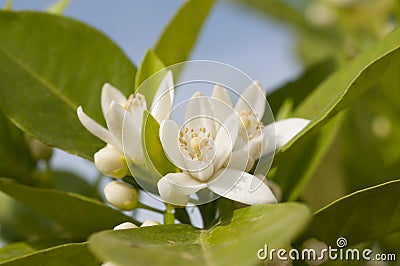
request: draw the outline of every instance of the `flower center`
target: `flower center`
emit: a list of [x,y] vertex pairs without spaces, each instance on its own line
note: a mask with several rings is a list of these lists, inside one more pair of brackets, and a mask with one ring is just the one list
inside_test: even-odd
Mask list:
[[203,162],[210,163],[215,155],[215,148],[213,144],[213,141],[211,137],[211,133],[204,127],[200,127],[197,129],[186,127],[180,132],[180,136],[179,141],[181,149],[186,157],[192,160],[197,160]]
[[139,110],[147,108],[146,107],[145,96],[139,93],[135,93],[137,94],[131,94],[128,99],[127,103],[123,106],[125,110],[129,110],[127,109],[132,108],[135,110]]
[[242,124],[240,128],[240,134],[239,134],[243,139],[247,138],[247,140],[250,140],[260,135],[262,131],[263,126],[264,126],[262,122],[260,121],[259,120],[256,114],[250,110],[246,111],[240,111],[239,113],[239,117],[242,123]]

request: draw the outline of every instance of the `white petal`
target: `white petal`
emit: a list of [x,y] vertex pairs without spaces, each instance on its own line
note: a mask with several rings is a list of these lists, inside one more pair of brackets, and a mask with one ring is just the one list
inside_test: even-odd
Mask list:
[[144,221],[140,227],[147,227],[161,225],[161,223],[157,221],[153,220],[148,220]]
[[186,168],[185,166],[181,152],[179,148],[178,137],[179,139],[179,128],[175,121],[171,120],[165,120],[161,122],[159,132],[161,142],[164,150],[167,156],[171,161],[174,165],[182,169]]
[[265,92],[262,86],[258,81],[254,81],[253,83],[246,88],[239,98],[235,107],[235,110],[239,112],[242,111],[252,110],[258,117],[258,119],[262,119],[264,112],[266,103]]
[[144,165],[145,160],[144,159],[144,154],[142,140],[142,126],[141,121],[135,121],[132,114],[126,111],[123,123],[123,131],[122,135],[123,151],[136,165]]
[[224,103],[230,107],[234,107],[233,106],[232,100],[228,93],[226,89],[220,85],[217,84],[214,88],[212,93],[212,97],[219,100]]
[[[215,193],[229,199],[250,205],[261,204],[276,203],[277,201],[275,197],[269,188],[266,184],[256,177],[248,173],[240,171],[235,169],[227,168],[228,169],[223,169],[216,174],[216,179],[207,184],[207,187]],[[258,186],[254,186],[255,183]]]
[[165,176],[159,180],[157,186],[162,200],[168,203],[175,205],[182,206],[186,205],[189,200],[189,195],[196,192],[201,189],[206,187],[206,184],[197,181],[190,176],[186,174],[182,173],[170,173]]
[[155,117],[158,122],[160,122],[168,118],[169,118],[172,107],[174,96],[174,88],[172,72],[168,71],[161,83],[154,97],[153,102],[151,108],[151,114]]
[[213,136],[215,136],[215,119],[208,99],[199,93],[195,93],[192,97],[188,102],[186,109],[185,117],[185,121],[187,121],[186,127],[197,129],[199,127],[206,127],[208,131]]
[[110,107],[112,101],[114,101],[121,105],[125,105],[127,101],[127,98],[123,95],[121,91],[117,89],[110,84],[109,83],[105,83],[102,88],[101,95],[101,106],[104,116],[106,115]]
[[122,143],[122,134],[124,117],[126,112],[124,108],[120,105],[114,101],[112,101],[110,105],[109,111],[107,113],[105,118],[106,120],[107,126],[110,132],[118,142]]
[[229,115],[227,119],[224,121],[223,125],[219,130],[215,138],[216,156],[214,166],[215,164],[215,171],[218,171],[228,158],[231,153],[233,149],[233,146],[236,140],[238,133],[240,122],[239,117],[234,113]]
[[307,126],[310,120],[299,118],[291,118],[283,120],[267,125],[263,130],[264,140],[263,155],[271,153],[274,149],[272,141],[275,135],[275,145],[276,151],[282,147],[292,139],[296,135],[303,129]]
[[134,224],[130,222],[125,222],[123,223],[122,223],[114,227],[113,230],[119,230],[134,229],[139,227]]
[[215,126],[217,131],[228,116],[234,112],[232,101],[226,90],[226,89],[219,85],[216,85],[213,91],[212,95],[209,99],[209,102],[213,112],[215,119],[216,117]]
[[115,147],[116,147],[120,146],[116,139],[113,137],[111,133],[102,126],[95,121],[84,113],[82,108],[80,105],[77,109],[77,114],[80,121],[85,128],[91,133],[103,141],[110,144]]
[[231,168],[243,171],[247,171],[248,169],[253,167],[254,163],[254,159],[249,155],[248,150],[242,149],[234,151],[229,159],[229,162],[227,162],[227,168]]

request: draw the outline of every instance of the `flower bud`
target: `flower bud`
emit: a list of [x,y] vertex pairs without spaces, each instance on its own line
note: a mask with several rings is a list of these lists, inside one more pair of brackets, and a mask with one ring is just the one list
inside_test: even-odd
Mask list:
[[97,168],[102,174],[116,178],[121,178],[125,177],[128,173],[128,169],[125,158],[122,153],[110,145],[107,145],[94,154],[94,161]]
[[136,190],[128,185],[128,184],[116,181],[111,181],[113,182],[108,183],[104,189],[105,198],[110,204],[117,208],[125,211],[129,211],[135,209],[137,205],[138,199],[138,194]]
[[159,222],[152,220],[147,220],[139,227],[147,227],[152,226],[161,225]]
[[129,222],[125,222],[123,223],[122,223],[114,227],[113,230],[121,230],[130,229],[139,228],[134,224]]
[[52,153],[53,149],[49,146],[45,144],[33,137],[29,135],[25,134],[25,138],[27,145],[28,143],[29,150],[32,156],[35,160],[43,159],[48,160],[52,155]]

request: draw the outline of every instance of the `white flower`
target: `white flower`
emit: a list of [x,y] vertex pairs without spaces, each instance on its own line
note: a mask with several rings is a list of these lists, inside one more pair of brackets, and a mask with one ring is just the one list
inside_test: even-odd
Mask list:
[[185,205],[188,201],[189,195],[206,187],[217,194],[236,201],[251,205],[276,202],[274,195],[266,184],[247,172],[253,167],[255,161],[263,155],[271,154],[284,145],[308,124],[309,120],[298,118],[291,118],[264,126],[260,120],[264,115],[266,101],[265,92],[258,82],[254,82],[243,92],[234,108],[231,98],[225,89],[217,85],[212,93],[212,97],[207,99],[196,93],[189,102],[184,119],[189,122],[181,130],[176,123],[170,120],[165,120],[160,127],[160,137],[164,150],[172,162],[181,169],[183,173],[171,173],[164,176],[158,183],[158,187],[161,198],[166,202],[177,205]]
[[[173,120],[164,120],[160,126],[160,137],[164,150],[172,162],[181,169],[182,173],[169,173],[159,180],[158,187],[161,198],[166,202],[176,205],[186,205],[190,195],[202,189],[207,188],[217,194],[227,198],[247,204],[275,203],[276,199],[266,184],[262,183],[251,191],[250,186],[254,177],[258,178],[237,168],[237,165],[233,168],[230,159],[232,150],[238,136],[240,120],[236,113],[231,113],[220,123],[215,117],[208,99],[197,92],[189,101],[186,111],[185,118],[186,124],[181,130]],[[246,166],[248,160],[242,160],[242,169]],[[243,152],[242,157],[247,159],[247,153]]]
[[291,118],[272,123],[266,126],[260,121],[264,114],[266,102],[265,92],[260,83],[255,80],[242,94],[234,107],[228,92],[222,87],[218,85],[214,88],[210,102],[214,113],[219,114],[218,119],[222,121],[229,115],[228,110],[234,109],[240,118],[241,122],[241,126],[233,151],[231,160],[233,161],[232,165],[242,167],[243,153],[248,153],[248,159],[246,167],[246,171],[250,170],[253,166],[255,161],[263,155],[267,155],[272,153],[277,149],[279,149],[292,139],[296,135],[309,123],[309,120],[300,118]]
[[128,211],[135,209],[137,205],[138,201],[138,195],[137,190],[125,183],[117,181],[110,181],[104,189],[104,193],[107,201],[112,205],[117,208],[121,210]]
[[[107,143],[106,147],[100,150],[97,161],[95,155],[95,163],[97,167],[103,174],[115,177],[122,177],[126,175],[128,171],[126,165],[117,164],[125,159],[124,152],[131,161],[137,165],[144,165],[145,158],[143,152],[141,133],[142,127],[143,113],[147,108],[146,102],[144,96],[138,92],[134,95],[130,95],[128,99],[118,90],[111,85],[107,83],[102,87],[101,100],[101,107],[108,129],[106,129],[84,113],[81,106],[78,107],[77,112],[78,117],[85,128],[97,137]],[[151,108],[151,113],[159,123],[168,117],[172,107],[173,97],[173,79],[172,74],[169,70],[161,83],[154,98]]]

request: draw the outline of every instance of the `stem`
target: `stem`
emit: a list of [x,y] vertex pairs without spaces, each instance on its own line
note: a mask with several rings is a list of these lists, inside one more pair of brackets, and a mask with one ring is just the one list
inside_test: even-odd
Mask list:
[[144,204],[139,202],[138,203],[137,208],[145,209],[151,211],[158,213],[163,214],[164,212],[160,210]]
[[164,204],[166,205],[166,209],[164,213],[164,224],[174,224],[175,222],[175,210],[173,206],[169,204]]

